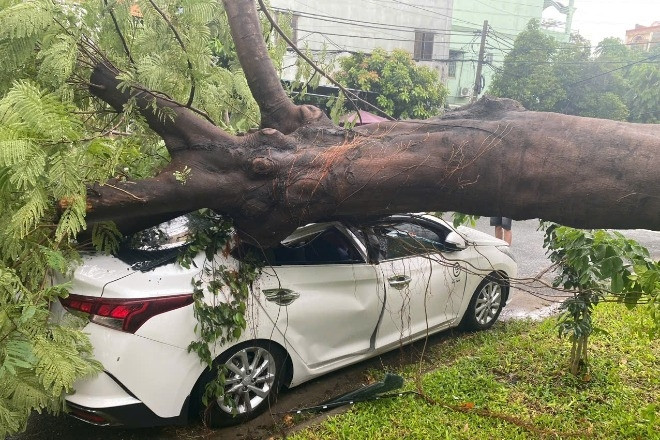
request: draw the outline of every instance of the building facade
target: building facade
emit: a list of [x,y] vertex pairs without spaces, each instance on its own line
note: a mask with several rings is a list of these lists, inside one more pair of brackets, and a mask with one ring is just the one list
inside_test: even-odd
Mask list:
[[[433,68],[450,92],[446,102],[451,106],[464,105],[485,92],[497,68],[503,65],[504,57],[512,47],[516,36],[525,29],[531,19],[544,19],[544,11],[551,11],[563,20],[551,19],[562,29],[546,31],[558,40],[568,41],[574,8],[571,0],[566,5],[553,0],[509,0],[505,2],[492,0],[341,0],[314,2],[307,0],[271,0],[271,6],[278,16],[286,17],[292,29],[294,42],[298,48],[324,58],[326,63],[356,52],[368,53],[379,47],[386,50],[402,49],[408,51],[419,64]],[[486,19],[488,23],[484,60],[477,93],[475,87],[478,58],[483,24]],[[282,75],[283,80],[293,80],[296,76],[296,54],[290,50],[285,59]],[[321,85],[329,85],[323,79]]]
[[[438,75],[444,82],[447,77],[447,65],[445,61],[449,54],[449,33],[453,0],[408,0],[404,1],[384,0],[336,0],[320,2],[305,0],[271,0],[271,7],[278,14],[286,14],[290,21],[296,46],[313,54],[323,54],[328,61],[355,52],[370,52],[377,48],[382,48],[388,51],[403,49],[409,52],[420,64],[428,66],[438,71]],[[284,65],[289,67],[284,69],[283,79],[288,80],[295,78],[294,54],[290,53]]]
[[625,43],[631,45],[636,48],[646,51],[649,51],[653,48],[660,46],[660,21],[656,21],[649,26],[636,25],[634,29],[626,30],[626,36]]
[[[511,0],[504,2],[490,0],[454,0],[448,67],[448,78],[446,82],[449,91],[448,102],[450,106],[461,106],[486,92],[496,69],[503,65],[505,55],[512,48],[516,36],[525,29],[530,20],[535,19],[542,22],[545,11],[551,11],[565,18],[561,23],[561,30],[545,30],[549,34],[561,41],[568,41],[570,34],[572,17],[575,10],[572,0],[566,5],[552,0]],[[488,26],[485,44],[484,58],[478,90],[475,91],[478,58],[484,21],[488,21]]]

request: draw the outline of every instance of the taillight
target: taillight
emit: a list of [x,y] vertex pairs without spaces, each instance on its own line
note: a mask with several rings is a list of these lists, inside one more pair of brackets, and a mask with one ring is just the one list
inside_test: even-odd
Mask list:
[[95,323],[126,332],[134,333],[149,319],[156,315],[189,305],[193,303],[192,294],[188,294],[150,298],[130,299],[91,297],[72,294],[59,300],[65,308],[90,314],[90,320]]

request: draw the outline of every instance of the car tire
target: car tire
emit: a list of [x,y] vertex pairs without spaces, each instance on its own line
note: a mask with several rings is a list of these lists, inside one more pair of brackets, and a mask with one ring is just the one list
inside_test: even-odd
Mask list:
[[[211,371],[207,370],[205,374],[201,377],[192,396],[191,404],[195,405],[205,425],[210,428],[217,428],[235,425],[249,420],[259,415],[274,403],[285,376],[286,362],[286,355],[279,345],[268,341],[248,341],[235,346],[222,353],[213,363],[217,366]],[[232,398],[235,405],[227,405],[222,396],[205,406],[202,402],[202,397],[206,388],[206,384],[215,379],[218,367],[224,364],[227,368],[225,376],[225,392]]]
[[498,273],[491,273],[483,279],[475,291],[460,324],[461,328],[467,330],[484,330],[490,328],[496,321],[506,301],[508,294],[508,283]]

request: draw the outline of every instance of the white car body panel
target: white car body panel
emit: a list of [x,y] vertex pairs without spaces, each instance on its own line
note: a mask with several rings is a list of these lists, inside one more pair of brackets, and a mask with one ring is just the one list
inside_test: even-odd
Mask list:
[[[370,350],[370,337],[375,331],[382,306],[382,299],[378,295],[376,269],[370,264],[338,264],[332,266],[320,267],[316,265],[294,266],[280,266],[276,268],[264,268],[261,278],[260,289],[287,288],[301,295],[288,306],[280,306],[260,296],[260,302],[290,345],[310,368],[315,368],[329,362]],[[323,337],[310,340],[309,334],[323,335]]]
[[[380,346],[403,341],[404,343],[413,340],[421,334],[426,334],[431,329],[441,326],[447,322],[453,320],[458,309],[456,302],[456,297],[462,294],[465,276],[461,270],[454,279],[451,271],[446,271],[441,263],[442,256],[433,257],[419,256],[385,261],[379,265],[382,271],[383,281],[386,290],[387,304],[385,317],[379,329],[378,341]],[[406,287],[399,289],[392,286],[388,280],[393,277],[410,277],[410,282]],[[461,298],[458,305],[463,304]]]
[[101,373],[96,376],[79,380],[76,382],[75,393],[67,396],[67,400],[73,403],[94,408],[102,408],[119,406],[137,404],[141,401],[131,396],[112,379],[105,373]]
[[[462,226],[458,231],[467,243],[467,249],[438,253],[431,257],[415,256],[382,261],[378,264],[283,265],[263,268],[262,274],[254,284],[246,315],[247,327],[239,341],[253,340],[272,340],[288,352],[293,370],[290,385],[295,386],[323,374],[379,354],[403,343],[411,342],[438,330],[458,325],[482,277],[468,275],[475,272],[485,275],[494,271],[501,271],[511,278],[516,276],[515,262],[498,250],[505,242]],[[196,339],[193,306],[189,305],[152,317],[133,334],[90,323],[85,328],[94,347],[94,355],[109,373],[135,396],[134,398],[106,374],[77,382],[75,386],[77,392],[67,397],[68,401],[87,408],[103,408],[142,403],[160,418],[179,417],[195,384],[205,368],[196,354],[186,351],[190,342]],[[200,274],[204,256],[197,256],[197,266],[186,269],[177,264],[164,265],[147,272],[140,272],[115,257],[95,255],[85,257],[82,264],[75,272],[71,292],[80,295],[110,298],[142,298],[175,295],[192,292],[192,279]],[[279,305],[266,299],[264,292],[272,289],[288,289],[300,295],[289,305]],[[410,277],[410,283],[403,290],[392,287],[387,279],[398,275]],[[344,228],[343,233],[352,238],[359,253],[366,257],[366,247]],[[211,346],[212,353],[217,356],[230,346]],[[446,223],[431,216],[423,216],[427,220],[451,229]],[[236,264],[234,259],[217,256],[223,265]],[[56,315],[61,307],[58,303],[52,313]]]
[[[204,368],[197,357],[186,352],[187,350],[140,336],[111,329],[95,324],[90,324],[85,328],[94,347],[94,357],[102,363],[106,371],[116,378],[143,403],[159,416],[165,418],[178,416],[186,398]],[[66,399],[83,406],[93,408],[100,408],[97,401],[90,399],[84,399],[76,393]],[[168,323],[160,322],[161,328],[167,328]],[[160,321],[169,321],[161,318]]]

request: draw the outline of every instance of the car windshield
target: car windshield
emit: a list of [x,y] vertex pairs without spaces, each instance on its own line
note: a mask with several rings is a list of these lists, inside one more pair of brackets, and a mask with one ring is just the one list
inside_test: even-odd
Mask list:
[[208,226],[214,215],[204,215],[195,212],[189,213],[152,227],[140,231],[126,238],[122,243],[116,257],[130,265],[133,269],[145,272],[160,266],[173,263],[190,242],[195,231]]
[[134,234],[127,240],[126,246],[132,249],[147,250],[155,250],[182,247],[190,241],[190,236],[192,217],[190,214],[186,214],[155,226],[145,229]]

